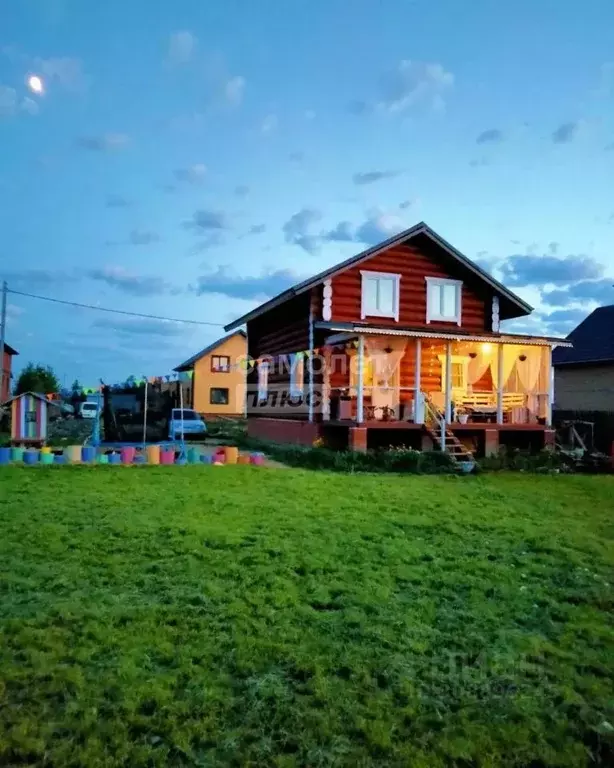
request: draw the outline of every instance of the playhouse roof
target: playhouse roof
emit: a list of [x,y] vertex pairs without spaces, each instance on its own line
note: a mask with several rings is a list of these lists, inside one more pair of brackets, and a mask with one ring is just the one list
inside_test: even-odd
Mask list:
[[54,404],[46,397],[38,393],[32,392],[29,391],[15,395],[3,403],[6,405],[22,397],[29,395],[34,397],[42,401],[52,405]]

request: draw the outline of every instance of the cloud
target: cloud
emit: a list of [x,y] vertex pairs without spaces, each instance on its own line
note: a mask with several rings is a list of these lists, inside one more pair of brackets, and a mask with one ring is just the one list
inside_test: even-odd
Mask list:
[[246,84],[245,78],[241,76],[233,76],[228,79],[224,87],[224,93],[226,101],[231,105],[238,106],[242,102],[244,95]]
[[492,128],[486,130],[479,134],[476,140],[476,144],[497,143],[502,142],[504,137],[502,131],[498,129]]
[[249,193],[251,188],[247,185],[237,185],[234,190],[234,194],[238,197],[246,197]]
[[211,231],[228,229],[229,226],[225,212],[208,209],[199,209],[194,212],[192,220],[184,223],[185,228],[205,233]]
[[319,246],[319,238],[313,231],[313,227],[322,217],[320,210],[309,208],[304,208],[291,216],[285,223],[282,228],[286,242],[300,246],[306,251],[311,254],[315,253]]
[[129,244],[137,246],[144,245],[149,245],[159,241],[160,237],[157,233],[150,231],[133,229],[129,235]]
[[7,86],[0,85],[0,119],[5,118],[10,118],[15,116],[21,111],[33,116],[39,113],[39,107],[36,101],[26,96],[20,100],[15,89]]
[[356,173],[353,177],[353,181],[355,185],[366,185],[374,183],[384,179],[394,178],[400,174],[400,171],[385,170],[387,171],[375,171]]
[[167,58],[168,62],[175,65],[187,64],[192,58],[196,51],[198,42],[196,37],[189,30],[183,30],[172,33],[170,37]]
[[267,299],[286,290],[304,279],[289,269],[281,269],[264,273],[260,276],[241,276],[230,273],[226,267],[219,266],[215,272],[200,276],[194,290],[198,295],[209,294],[221,294],[233,298],[249,300]]
[[279,121],[277,115],[273,114],[268,114],[263,120],[260,127],[260,131],[263,135],[267,135],[273,133],[277,129]]
[[454,83],[454,75],[448,71],[439,63],[416,62],[408,60],[402,60],[394,72],[385,77],[383,83],[383,98],[379,106],[385,110],[392,113],[401,112],[415,106],[423,105],[440,110],[445,107],[444,96]]
[[118,194],[111,193],[107,194],[105,204],[107,208],[122,208],[129,207],[131,204],[129,200]]
[[75,142],[77,147],[87,151],[100,152],[107,152],[120,150],[126,147],[129,142],[129,138],[126,134],[116,133],[110,133],[99,136],[86,136],[78,137]]
[[127,319],[106,318],[102,318],[92,322],[92,327],[106,329],[124,335],[144,335],[170,337],[184,335],[186,328],[186,324],[177,322],[142,318]]
[[83,71],[81,59],[70,57],[55,57],[57,58],[37,59],[34,65],[38,68],[45,79],[52,83],[56,83],[64,89],[70,91],[80,91],[86,89],[87,83]]
[[538,255],[527,254],[509,256],[500,266],[504,284],[514,287],[541,286],[546,284],[561,285],[580,280],[590,280],[601,277],[604,271],[603,266],[597,263],[593,258],[583,255],[571,255],[564,257],[559,257],[550,254]]
[[248,232],[248,234],[255,235],[261,234],[265,232],[266,230],[266,225],[264,224],[257,224],[251,226]]
[[99,269],[95,269],[88,272],[88,277],[95,281],[102,282],[111,287],[133,296],[142,297],[148,297],[166,294],[171,291],[171,287],[164,279],[154,276],[142,276],[131,274],[122,267],[114,266],[110,266]]
[[578,122],[566,122],[561,125],[553,132],[551,137],[553,142],[558,144],[569,143],[575,139],[578,133],[580,125]]
[[371,212],[367,219],[357,226],[352,225],[349,221],[341,221],[331,230],[322,234],[322,240],[329,242],[352,242],[371,246],[376,245],[404,229],[403,221],[394,215],[384,213],[376,210]]
[[76,273],[62,270],[34,269],[26,269],[24,270],[6,273],[3,276],[9,284],[17,284],[21,287],[36,288],[46,287],[56,284],[64,284],[68,282],[73,282],[78,279]]
[[547,327],[547,333],[555,335],[560,335],[565,336],[587,316],[588,312],[583,309],[573,308],[556,310],[549,313],[540,313],[539,318]]
[[197,163],[185,168],[179,168],[174,171],[175,178],[179,181],[194,184],[202,182],[206,176],[207,172],[207,167],[201,163]]
[[610,277],[604,277],[597,280],[581,280],[563,289],[542,292],[541,297],[542,302],[549,306],[563,306],[573,303],[579,303],[594,302],[600,305],[609,305],[614,303],[614,278]]

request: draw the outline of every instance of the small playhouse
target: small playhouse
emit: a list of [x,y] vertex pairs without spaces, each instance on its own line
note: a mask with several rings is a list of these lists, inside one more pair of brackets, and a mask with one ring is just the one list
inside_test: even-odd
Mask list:
[[31,445],[42,444],[46,441],[48,432],[49,408],[54,407],[45,396],[31,392],[16,395],[4,404],[11,405],[11,444]]

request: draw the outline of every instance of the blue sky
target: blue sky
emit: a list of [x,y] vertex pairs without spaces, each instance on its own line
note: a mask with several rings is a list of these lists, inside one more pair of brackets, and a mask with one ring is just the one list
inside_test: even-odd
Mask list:
[[[614,302],[614,5],[607,0],[584,4],[556,1],[445,0],[277,2],[216,1],[84,3],[77,0],[0,0],[0,273],[15,290],[120,309],[223,324],[282,289],[422,219],[536,307],[535,317],[515,329],[564,334],[595,305]],[[7,341],[20,351],[19,364],[32,360],[51,364],[67,384],[77,376],[83,383],[165,373],[222,333],[221,328],[142,320],[50,304],[11,294]],[[31,93],[26,80],[33,73],[43,78],[44,94]]]

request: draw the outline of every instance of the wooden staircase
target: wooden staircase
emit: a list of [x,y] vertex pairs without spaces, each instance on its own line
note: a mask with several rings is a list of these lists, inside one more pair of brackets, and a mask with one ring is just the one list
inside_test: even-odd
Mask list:
[[447,425],[433,403],[426,399],[425,402],[425,427],[433,440],[435,445],[441,450],[449,454],[453,461],[458,462],[474,461],[474,457],[471,451],[465,447]]

